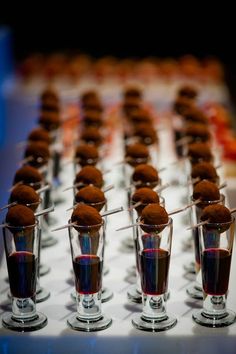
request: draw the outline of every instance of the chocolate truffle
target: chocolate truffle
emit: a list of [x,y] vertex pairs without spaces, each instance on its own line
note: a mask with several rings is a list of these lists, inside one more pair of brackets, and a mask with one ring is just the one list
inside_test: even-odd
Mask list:
[[81,183],[85,186],[91,184],[99,188],[102,188],[104,182],[103,179],[102,172],[93,166],[85,166],[78,172],[75,179],[75,183]]
[[75,199],[76,203],[83,203],[91,206],[95,208],[99,211],[102,209],[106,202],[106,199],[104,193],[99,188],[92,186],[87,186],[79,190],[75,196]]
[[37,188],[36,189],[40,186],[43,180],[43,177],[41,173],[35,168],[31,166],[27,165],[25,165],[16,171],[13,183],[14,184],[21,182],[23,183],[21,184],[29,184],[36,185]]
[[183,115],[189,107],[193,106],[193,101],[191,99],[184,97],[178,97],[174,103],[173,106],[174,113],[175,112],[180,115]]
[[139,143],[135,143],[126,146],[125,160],[132,166],[134,167],[141,163],[147,163],[150,157],[148,148],[143,144]]
[[86,91],[81,97],[81,105],[83,110],[91,110],[99,112],[103,112],[103,108],[98,95],[96,91],[90,90],[91,91]]
[[139,98],[131,97],[129,98],[128,98],[123,102],[122,107],[123,111],[125,115],[130,116],[134,110],[136,110],[140,108],[141,106],[141,102]]
[[123,96],[125,100],[131,98],[142,99],[142,91],[139,87],[135,86],[131,86],[126,88],[125,89],[123,93]]
[[204,142],[209,141],[211,137],[211,136],[210,132],[208,128],[205,124],[195,123],[191,123],[193,124],[188,124],[185,128],[185,135],[191,137],[193,142],[195,141]]
[[[145,164],[139,164],[135,169],[132,176],[132,179],[137,188],[145,187],[149,187],[153,188],[158,184],[159,180],[158,172],[157,171],[153,166]],[[140,183],[135,183],[135,182],[139,182]]]
[[200,123],[206,125],[210,124],[209,123],[207,116],[199,109],[198,108],[193,106],[194,107],[190,107],[184,112],[183,116],[186,122],[191,123]]
[[178,96],[181,97],[185,97],[191,99],[195,99],[197,97],[198,93],[197,89],[194,87],[190,85],[188,85],[186,84],[179,88],[178,92]]
[[41,104],[40,106],[40,110],[43,111],[54,112],[59,113],[60,109],[59,104],[56,102],[55,102],[49,98],[46,98]]
[[[164,208],[158,204],[149,204],[143,209],[140,220],[141,222],[141,228],[146,232],[159,232],[163,230],[165,226],[161,226],[167,224],[169,219],[168,214]],[[152,225],[149,227],[145,226],[147,225]]]
[[134,128],[134,136],[137,136],[142,143],[146,145],[150,145],[156,143],[158,139],[157,138],[157,134],[153,126],[149,124],[143,123],[139,124],[137,124]]
[[48,144],[49,144],[53,141],[52,140],[48,132],[48,131],[41,127],[39,127],[34,129],[33,129],[28,136],[28,140],[31,141],[43,141]]
[[96,162],[97,164],[99,158],[99,154],[97,148],[93,145],[85,144],[81,144],[76,148],[75,155],[75,159],[78,159],[78,163],[82,166],[89,165],[96,165]]
[[103,123],[102,117],[100,112],[99,112],[95,110],[85,110],[83,114],[83,121],[84,125],[88,126],[101,127]]
[[46,88],[42,93],[40,99],[42,103],[47,102],[45,101],[49,102],[49,99],[51,103],[52,102],[56,104],[57,103],[58,105],[59,100],[57,92],[54,89],[50,88]]
[[199,142],[197,143],[193,143],[188,145],[188,150],[187,154],[190,159],[191,163],[197,163],[201,161],[205,161],[209,162],[212,161],[213,157],[211,150],[208,144]]
[[[16,202],[19,204],[21,204],[30,207],[34,211],[36,210],[40,201],[39,195],[38,194],[32,187],[25,185],[17,185],[12,191],[10,195],[10,202]],[[30,204],[35,204],[31,206]]]
[[212,182],[206,180],[202,180],[194,186],[193,193],[193,199],[195,200],[199,199],[204,202],[205,201],[219,201],[220,199],[220,193],[218,188],[216,184]]
[[11,226],[18,227],[34,225],[36,220],[35,221],[35,216],[33,211],[29,208],[23,205],[17,205],[8,209],[8,211],[6,215],[6,222]]
[[204,179],[210,181],[214,183],[217,183],[219,179],[219,176],[217,175],[215,167],[210,163],[204,161],[193,165],[191,175],[192,179],[198,179],[202,180]]
[[226,223],[231,222],[232,218],[231,214],[229,209],[223,205],[219,204],[213,204],[215,205],[210,205],[203,209],[203,211],[201,217],[201,221],[209,220],[209,223]]
[[99,130],[95,127],[89,126],[91,127],[86,127],[83,131],[81,135],[81,140],[85,141],[87,143],[91,143],[97,146],[99,146],[102,142],[103,139],[101,134]]
[[133,205],[137,203],[137,202],[141,202],[142,204],[136,207],[135,209],[140,217],[142,211],[147,204],[158,203],[159,205],[159,197],[157,193],[151,189],[149,188],[147,188],[143,187],[145,188],[140,188],[135,191],[132,196],[131,199]]
[[82,104],[83,105],[89,103],[94,100],[99,100],[99,98],[97,92],[94,90],[89,90],[85,92],[81,95],[80,99]]
[[152,118],[147,110],[146,110],[142,108],[141,108],[133,110],[130,114],[129,117],[133,124],[137,124],[144,123],[151,124],[152,122]]
[[45,128],[48,132],[55,130],[59,128],[61,124],[60,115],[56,112],[54,112],[44,111],[40,113],[39,119],[38,121],[41,126]]
[[94,208],[85,204],[79,204],[74,210],[72,214],[71,219],[72,223],[76,223],[78,226],[83,227],[83,225],[87,231],[88,228],[86,227],[91,226],[95,226],[96,224],[96,227],[92,227],[88,229],[91,231],[98,231],[100,228],[103,221],[101,216],[98,211]]
[[28,157],[32,157],[32,160],[30,161],[29,162],[30,165],[37,168],[42,166],[47,163],[50,157],[49,145],[42,141],[37,141],[35,142],[29,143],[26,148],[24,157],[26,158]]

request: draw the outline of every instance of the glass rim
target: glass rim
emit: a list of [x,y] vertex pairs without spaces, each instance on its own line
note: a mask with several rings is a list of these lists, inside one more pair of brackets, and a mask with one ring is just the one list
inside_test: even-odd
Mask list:
[[[159,195],[159,201],[158,203],[153,203],[155,204],[160,204],[158,205],[165,204],[165,199],[164,197]],[[137,207],[142,206],[146,206],[150,204],[154,204],[152,203],[154,202],[144,203],[143,202]],[[135,205],[135,204],[140,202],[141,201],[134,202],[136,201],[131,200],[132,202],[132,206]]]
[[[221,193],[220,194],[220,199],[214,200],[203,200],[199,202],[199,203],[195,205],[197,207],[198,205],[205,204],[216,204],[225,200],[225,195]],[[194,199],[192,195],[191,198],[191,199],[193,202],[197,200],[198,199]]]
[[39,225],[39,222],[36,218],[35,223],[35,224],[24,226],[13,226],[9,224],[8,223],[5,227],[9,229],[17,230],[21,229],[23,230],[33,228],[38,225]]
[[[72,228],[73,227],[77,229],[91,229],[96,228],[100,227],[99,228],[104,225],[104,224],[105,223],[103,219],[102,222],[98,224],[90,225],[70,225],[69,228]],[[73,223],[71,219],[69,219],[68,224],[72,224]]]
[[107,198],[105,198],[104,201],[97,202],[91,203],[81,202],[83,201],[77,202],[73,205],[76,206],[79,204],[84,204],[90,206],[98,206],[104,204],[104,205],[107,204]]
[[173,224],[173,219],[170,217],[168,217],[168,223],[164,224],[158,224],[160,225],[152,224],[145,224],[141,222],[141,218],[140,216],[137,220],[139,223],[140,221],[140,225],[138,226],[143,226],[149,228],[147,227],[151,228],[162,229]]
[[235,217],[231,215],[231,220],[227,222],[219,222],[217,223],[213,222],[215,223],[210,222],[203,225],[199,225],[202,227],[211,226],[215,226],[216,229],[216,226],[225,226],[233,224],[235,221]]

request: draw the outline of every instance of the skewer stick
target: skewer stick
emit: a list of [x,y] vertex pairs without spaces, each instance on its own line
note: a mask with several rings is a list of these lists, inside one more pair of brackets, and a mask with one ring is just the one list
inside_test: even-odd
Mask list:
[[41,193],[50,189],[52,187],[48,184],[36,190],[37,193]]
[[8,189],[8,192],[10,192],[16,187],[22,184],[24,184],[24,181],[20,181],[16,183],[14,185]]
[[[123,207],[119,207],[105,212],[102,214],[100,215],[103,217],[119,212],[123,211]],[[74,222],[76,223],[69,223],[60,227],[56,228],[51,230],[52,232],[57,231],[73,226],[81,226],[76,224],[78,223]],[[86,227],[86,225],[80,225]]]
[[80,183],[76,183],[71,186],[68,187],[63,190],[63,192],[73,189],[76,189],[78,187],[84,186],[84,183],[78,182]]
[[210,220],[207,220],[203,221],[197,224],[191,226],[186,229],[187,230],[191,230],[195,228],[197,228],[210,222],[208,221]]
[[120,231],[125,230],[130,228],[135,227],[140,225],[140,223],[137,223],[129,225],[116,229],[116,231]]
[[142,201],[139,201],[137,202],[128,208],[128,211],[131,211],[136,208],[142,204]]
[[54,211],[54,205],[50,206],[50,207],[40,211],[36,213],[35,214],[36,217],[46,214],[50,212]]
[[10,203],[0,208],[0,211],[4,210],[5,209],[6,209],[18,204],[17,202],[13,202],[11,203]]

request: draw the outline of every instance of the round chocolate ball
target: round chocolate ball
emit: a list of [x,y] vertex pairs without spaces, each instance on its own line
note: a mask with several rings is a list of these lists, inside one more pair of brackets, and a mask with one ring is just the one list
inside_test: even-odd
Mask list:
[[[193,193],[192,198],[193,196],[193,200],[197,200],[199,199],[203,202],[209,202],[216,201],[216,202],[220,200],[220,194],[218,186],[214,183],[206,180],[202,180],[194,186]],[[198,206],[202,207],[202,204],[200,203],[199,202]]]
[[82,185],[79,189],[83,186],[89,185],[91,184],[97,187],[98,188],[102,188],[102,187],[104,183],[102,174],[100,170],[93,166],[84,166],[77,174],[75,180],[75,184],[79,183]]
[[97,147],[93,145],[87,144],[82,144],[78,146],[77,147],[75,153],[75,158],[81,166],[92,165],[96,165],[96,164],[98,161],[99,157],[99,153]]
[[97,232],[100,228],[103,222],[102,218],[98,211],[94,208],[85,204],[79,204],[74,210],[71,217],[71,222],[76,224],[79,228],[81,230],[86,230],[92,232]]
[[31,187],[27,185],[19,185],[14,188],[13,189],[10,195],[10,202],[16,202],[19,204],[21,204],[29,207],[34,211],[36,210],[40,202],[40,198],[37,192]]
[[169,218],[168,214],[164,208],[158,204],[148,204],[143,210],[141,214],[140,220],[141,222],[140,227],[146,232],[161,232],[165,227],[169,220]]
[[36,221],[34,213],[31,209],[23,205],[17,205],[8,209],[8,211],[6,215],[6,222],[7,222],[9,226],[16,227],[30,226],[35,224]]
[[191,175],[192,179],[206,180],[210,181],[214,183],[218,183],[219,177],[217,174],[215,167],[210,163],[208,162],[203,161],[192,166],[192,168]]
[[28,164],[34,167],[40,167],[46,164],[48,161],[50,157],[49,145],[42,141],[36,141],[28,144],[25,150],[25,154],[24,157],[26,158],[28,157],[33,159],[29,160]]
[[75,196],[75,199],[76,203],[83,203],[89,205],[93,207],[99,211],[102,209],[106,202],[106,199],[104,193],[98,188],[94,186],[86,186],[78,191]]
[[159,178],[157,170],[152,166],[147,164],[139,164],[135,169],[132,175],[132,178],[133,182],[137,188],[146,187],[154,188],[159,182]]
[[41,127],[39,127],[34,129],[29,133],[28,138],[28,140],[32,142],[33,141],[42,141],[48,144],[50,144],[52,142],[52,138],[50,136],[47,130]]
[[35,168],[31,166],[27,165],[25,165],[16,171],[13,182],[13,185],[17,183],[28,184],[26,185],[31,185],[37,189],[40,187],[43,181],[43,177],[41,173]]

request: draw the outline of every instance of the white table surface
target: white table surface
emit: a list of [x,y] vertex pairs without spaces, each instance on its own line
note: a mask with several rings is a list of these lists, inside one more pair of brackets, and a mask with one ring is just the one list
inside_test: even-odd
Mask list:
[[[113,321],[112,326],[106,330],[94,333],[86,333],[74,331],[67,326],[67,319],[76,309],[75,305],[70,296],[73,286],[71,271],[72,267],[67,229],[53,234],[59,240],[55,246],[42,250],[42,262],[51,266],[51,272],[41,278],[41,285],[50,290],[51,296],[48,300],[37,305],[37,309],[47,315],[48,323],[45,328],[31,333],[18,333],[5,329],[0,323],[0,354],[15,353],[46,353],[93,353],[110,354],[143,353],[147,354],[156,353],[236,353],[236,323],[228,327],[220,329],[211,329],[197,325],[192,319],[193,310],[201,307],[202,302],[190,299],[186,293],[186,288],[191,282],[184,277],[183,265],[193,259],[193,253],[182,250],[182,242],[190,235],[183,221],[187,219],[188,213],[173,215],[174,229],[172,252],[169,277],[170,298],[167,303],[167,311],[176,315],[178,322],[175,327],[167,331],[159,333],[149,333],[135,329],[130,322],[134,313],[141,312],[142,305],[129,302],[126,293],[131,280],[128,275],[127,268],[134,264],[134,254],[126,253],[122,247],[122,242],[131,231],[115,232],[116,228],[126,225],[128,221],[127,211],[122,213],[110,216],[107,229],[106,263],[111,271],[103,278],[103,284],[114,291],[114,297],[106,303],[102,304],[103,312],[112,317]],[[109,192],[109,209],[125,204],[126,196],[124,190],[119,188],[120,170],[117,166],[107,177],[107,184],[115,183],[116,189]],[[174,186],[163,191],[166,202],[166,209],[170,211],[183,204],[186,193],[186,188]],[[174,159],[169,130],[164,130],[160,133],[161,157],[160,165],[164,166]],[[57,206],[54,216],[57,220],[54,226],[66,224],[71,212],[64,211],[72,205],[72,190],[62,194],[65,199],[64,203]],[[7,298],[8,284],[5,280],[7,272],[5,262],[2,263],[0,273],[0,319],[8,307],[9,302]],[[234,251],[229,288],[228,307],[236,312],[236,256]],[[65,165],[61,178],[62,182],[61,190],[72,183],[73,177],[71,165]],[[113,145],[112,159],[107,161],[108,168],[115,160],[119,161],[121,153],[118,134]],[[164,183],[174,175],[179,176],[181,172],[176,166],[162,173],[161,177]]]

